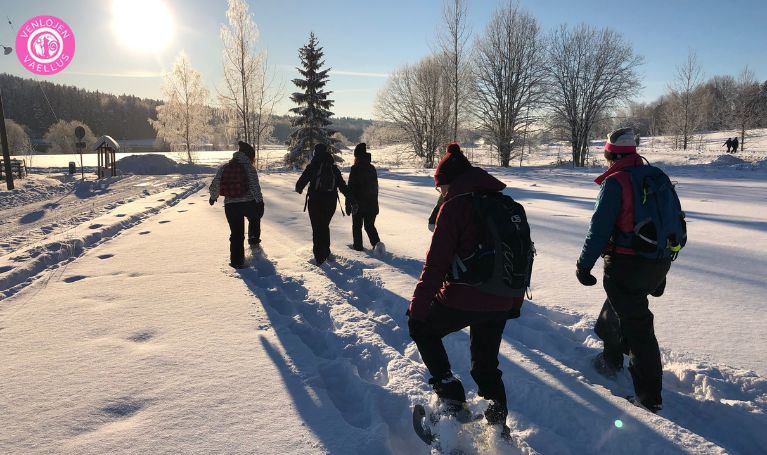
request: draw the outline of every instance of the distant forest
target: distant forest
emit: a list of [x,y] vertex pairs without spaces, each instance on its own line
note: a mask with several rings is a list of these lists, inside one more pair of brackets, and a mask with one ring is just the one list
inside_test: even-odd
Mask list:
[[[2,91],[5,116],[22,125],[33,140],[40,139],[51,125],[58,120],[79,120],[88,125],[96,136],[107,134],[118,139],[155,139],[156,133],[148,122],[149,118],[156,119],[156,107],[163,103],[159,100],[142,98],[130,95],[117,95],[86,90],[72,86],[21,78],[0,72],[0,87]],[[365,127],[371,124],[371,120],[340,117],[331,119],[333,123],[332,127],[338,131],[351,143],[358,142]],[[289,116],[275,116],[274,143],[284,143],[292,130]]]

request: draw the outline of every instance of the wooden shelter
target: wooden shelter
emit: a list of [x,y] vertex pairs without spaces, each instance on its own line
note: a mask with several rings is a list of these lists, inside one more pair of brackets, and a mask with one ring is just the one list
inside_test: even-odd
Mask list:
[[110,176],[114,177],[117,175],[115,154],[119,149],[119,145],[112,137],[105,135],[98,138],[91,149],[97,152],[98,156],[97,178],[102,178]]

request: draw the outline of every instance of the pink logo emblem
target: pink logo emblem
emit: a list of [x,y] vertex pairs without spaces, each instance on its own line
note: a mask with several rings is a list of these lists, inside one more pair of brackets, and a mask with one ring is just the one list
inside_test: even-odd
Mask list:
[[40,75],[52,75],[58,73],[68,66],[74,56],[75,48],[75,42],[73,33],[70,27],[62,20],[52,16],[37,16],[27,21],[20,29],[16,37],[16,51],[19,61],[32,73]]

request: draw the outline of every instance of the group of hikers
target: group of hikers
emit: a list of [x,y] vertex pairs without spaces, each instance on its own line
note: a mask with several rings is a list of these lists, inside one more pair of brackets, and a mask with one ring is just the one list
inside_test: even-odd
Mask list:
[[[345,196],[345,207],[352,219],[353,250],[364,251],[362,233],[363,225],[375,253],[385,253],[385,246],[381,241],[374,222],[379,211],[377,171],[373,165],[365,143],[358,144],[354,150],[355,163],[351,168],[347,185],[326,144],[320,143],[314,146],[312,159],[296,183],[295,191],[300,194],[307,188],[304,210],[308,209],[312,229],[314,264],[319,266],[331,257],[330,242],[330,223],[336,211],[336,204],[340,202],[338,190]],[[213,206],[220,196],[224,196],[225,213],[230,229],[230,266],[235,269],[246,268],[244,245],[245,232],[244,223],[248,220],[248,244],[254,248],[260,248],[260,223],[264,213],[264,204],[257,171],[255,167],[255,150],[250,144],[240,141],[238,147],[231,160],[218,168],[217,172],[209,188],[210,196],[209,203]]]
[[729,138],[724,142],[722,146],[726,146],[727,148],[727,153],[737,153],[739,145],[739,141],[737,137],[733,138]]
[[[483,169],[472,165],[456,143],[450,143],[436,168],[433,182],[440,196],[428,224],[433,236],[407,311],[409,332],[431,377],[428,381],[441,403],[439,412],[460,419],[469,415],[464,387],[460,379],[454,375],[442,339],[449,334],[469,327],[472,378],[478,386],[477,394],[489,402],[483,416],[489,425],[500,425],[507,435],[507,397],[498,358],[506,320],[518,318],[530,279],[535,251],[523,207],[502,192],[506,185]],[[636,392],[626,399],[655,414],[662,409],[662,363],[647,296],[663,296],[671,263],[687,240],[683,213],[669,177],[637,153],[638,137],[630,127],[610,132],[603,152],[609,169],[595,180],[600,189],[586,238],[575,268],[575,277],[583,286],[593,286],[598,282],[591,272],[600,256],[604,259],[603,287],[607,295],[594,327],[605,346],[591,361],[597,373],[613,379],[624,368],[624,354],[629,357],[628,368]],[[339,200],[336,189],[346,196],[346,209],[353,214],[353,249],[362,249],[362,230],[363,225],[373,246],[381,244],[375,226],[378,186],[376,172],[364,143],[357,146],[348,186],[324,143],[315,146],[313,157],[294,188],[299,194],[308,186],[307,204],[312,227],[316,265],[330,258],[329,224]],[[246,168],[238,177],[249,189],[242,197],[226,196],[225,210],[230,227],[231,266],[243,265],[244,218],[249,219],[248,242],[256,246],[260,241],[259,219],[263,214],[263,202],[253,161],[252,147],[243,142],[231,161]],[[215,203],[228,176],[227,164],[219,169],[210,187],[210,205]],[[669,213],[678,219],[671,224],[660,220]],[[659,216],[642,210],[660,211]]]

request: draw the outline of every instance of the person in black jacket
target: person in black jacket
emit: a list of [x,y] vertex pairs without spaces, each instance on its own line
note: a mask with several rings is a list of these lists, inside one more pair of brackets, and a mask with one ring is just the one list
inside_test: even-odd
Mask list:
[[371,164],[371,154],[366,152],[366,143],[361,143],[356,146],[354,151],[355,163],[350,170],[348,186],[354,201],[359,205],[356,213],[351,206],[350,199],[347,199],[347,212],[352,214],[352,224],[353,244],[352,248],[358,251],[363,251],[362,228],[363,224],[373,249],[381,242],[375,224],[376,217],[379,212],[378,199],[378,184],[376,168]]
[[339,200],[337,190],[342,192],[352,207],[357,207],[338,168],[335,164],[333,156],[329,153],[325,144],[315,144],[313,157],[296,184],[295,191],[300,194],[308,184],[307,198],[305,208],[308,207],[309,215],[312,227],[313,239],[313,253],[317,266],[321,265],[330,255],[330,236],[329,225],[336,209],[336,204]]
[[739,145],[739,141],[737,137],[735,137],[732,141],[732,154],[737,153]]

